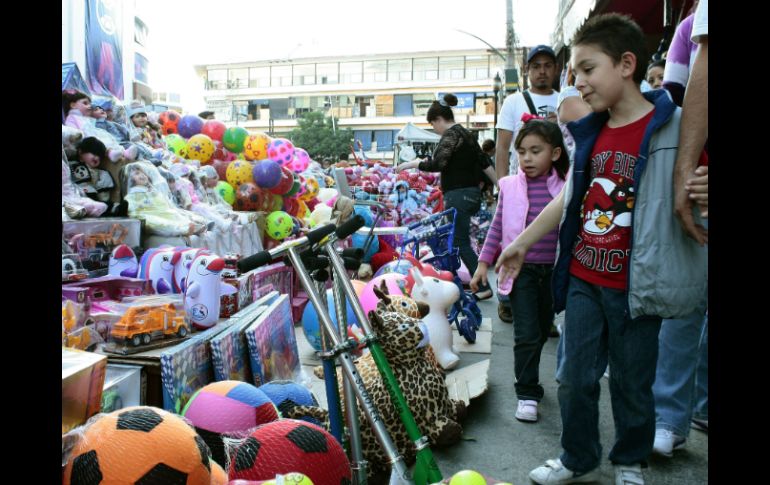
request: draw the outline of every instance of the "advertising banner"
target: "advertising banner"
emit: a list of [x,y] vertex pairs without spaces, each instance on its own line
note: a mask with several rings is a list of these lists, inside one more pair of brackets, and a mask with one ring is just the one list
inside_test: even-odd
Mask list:
[[119,99],[124,99],[124,94],[122,64],[122,3],[116,0],[86,0],[86,62],[87,80],[93,94],[112,95]]

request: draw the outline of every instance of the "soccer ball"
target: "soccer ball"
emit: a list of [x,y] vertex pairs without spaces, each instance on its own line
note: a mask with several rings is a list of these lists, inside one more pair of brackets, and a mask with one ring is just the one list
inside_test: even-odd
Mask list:
[[63,485],[86,485],[104,483],[119,484],[167,485],[171,484],[188,485],[211,485],[211,473],[210,450],[204,441],[181,417],[154,407],[138,406],[122,409],[100,417],[86,426],[82,437],[75,446],[64,471]]
[[[281,380],[277,381],[272,381],[262,385],[258,389],[265,393],[278,409],[282,416],[286,416],[295,406],[307,406],[318,407],[319,405],[314,395],[305,387],[295,382],[287,380]],[[303,417],[299,419],[321,426],[321,424],[315,419],[311,417]]]
[[240,479],[253,480],[271,480],[278,474],[297,472],[304,474],[316,485],[350,485],[352,476],[349,462],[342,447],[331,434],[319,427],[303,421],[284,419],[266,424],[255,429],[250,436],[236,447],[231,456],[229,475],[230,480]]
[[246,432],[259,425],[279,419],[279,413],[267,395],[251,384],[245,382],[226,380],[206,385],[194,394],[181,414],[195,425],[195,431],[200,435],[211,450],[213,460],[222,466],[226,466],[226,457],[225,446],[222,439],[222,434]]

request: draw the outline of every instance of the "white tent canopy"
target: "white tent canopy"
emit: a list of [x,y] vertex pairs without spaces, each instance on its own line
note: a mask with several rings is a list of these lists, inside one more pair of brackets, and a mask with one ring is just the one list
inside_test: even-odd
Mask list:
[[396,136],[395,143],[399,144],[409,142],[423,142],[438,143],[441,137],[440,135],[436,134],[420,128],[409,122]]

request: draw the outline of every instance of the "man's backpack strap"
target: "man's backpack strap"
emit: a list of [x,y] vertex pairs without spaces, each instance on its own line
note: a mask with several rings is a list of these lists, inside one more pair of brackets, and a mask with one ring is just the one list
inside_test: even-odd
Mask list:
[[536,108],[528,90],[524,90],[522,94],[527,104],[529,110],[532,115],[538,115],[538,113],[537,108]]

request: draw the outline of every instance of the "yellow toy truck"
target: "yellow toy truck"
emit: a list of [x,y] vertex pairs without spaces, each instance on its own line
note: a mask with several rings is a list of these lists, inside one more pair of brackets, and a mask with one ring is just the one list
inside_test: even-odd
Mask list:
[[112,327],[111,336],[114,340],[121,342],[127,342],[136,347],[140,345],[147,345],[154,339],[176,335],[183,339],[190,331],[185,315],[184,309],[178,309],[172,302],[159,305],[140,305],[129,308],[121,319]]

